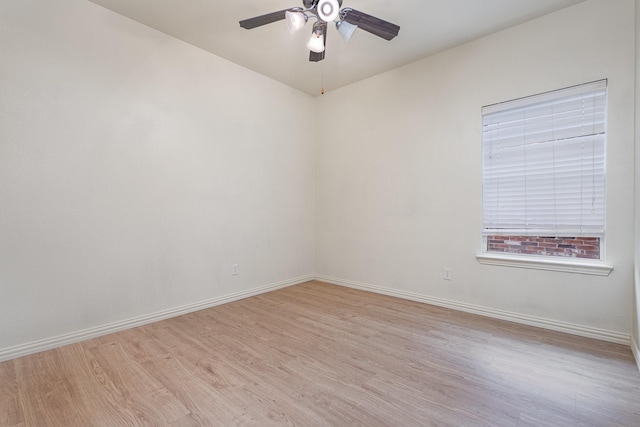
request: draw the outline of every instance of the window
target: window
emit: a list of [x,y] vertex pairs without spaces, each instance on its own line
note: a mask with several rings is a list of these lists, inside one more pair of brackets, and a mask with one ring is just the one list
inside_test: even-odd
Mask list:
[[603,80],[489,106],[483,107],[483,239],[485,252],[590,259],[603,259],[601,247],[605,231],[605,155],[606,133],[606,97],[607,81]]

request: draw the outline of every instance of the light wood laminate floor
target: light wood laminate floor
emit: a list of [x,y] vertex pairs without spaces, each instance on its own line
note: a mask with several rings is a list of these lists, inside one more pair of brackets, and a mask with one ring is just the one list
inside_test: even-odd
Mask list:
[[122,425],[183,426],[291,425],[318,426],[640,426],[640,376],[628,347],[529,327],[317,282],[307,283],[72,345],[0,363],[0,425],[53,426],[118,426]]

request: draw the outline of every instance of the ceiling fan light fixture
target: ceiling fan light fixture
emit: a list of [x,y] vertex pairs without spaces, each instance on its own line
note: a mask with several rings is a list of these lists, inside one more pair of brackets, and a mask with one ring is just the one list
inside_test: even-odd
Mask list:
[[297,10],[287,10],[285,13],[286,20],[286,24],[289,31],[292,34],[301,28],[305,25],[308,19],[307,15],[301,11]]
[[350,39],[353,35],[358,27],[358,26],[342,20],[336,22],[336,27],[338,32],[345,42],[349,42]]
[[319,1],[316,7],[317,9],[317,14],[320,19],[325,22],[332,22],[338,17],[340,10],[339,11],[340,6],[337,0],[319,0]]
[[321,53],[323,52],[325,48],[324,44],[323,35],[322,34],[315,31],[312,34],[310,39],[307,45],[310,51],[317,53]]

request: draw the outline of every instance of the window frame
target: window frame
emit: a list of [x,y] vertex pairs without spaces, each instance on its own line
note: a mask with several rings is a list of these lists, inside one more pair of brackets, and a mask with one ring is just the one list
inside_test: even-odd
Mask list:
[[[599,259],[555,255],[545,255],[492,251],[488,251],[488,234],[485,228],[485,198],[484,177],[485,173],[484,156],[484,126],[485,110],[499,104],[489,106],[483,107],[481,117],[482,136],[481,140],[483,145],[482,154],[482,181],[483,185],[482,192],[481,214],[482,222],[481,243],[481,251],[475,256],[481,264],[566,272],[573,273],[607,276],[613,270],[612,266],[606,264],[606,209],[607,135],[608,109],[605,110],[604,173],[604,219],[602,235],[592,237],[599,237]],[[520,106],[528,106],[536,103],[539,98],[546,97],[560,91],[569,92],[575,88],[588,85],[596,86],[603,83],[607,92],[608,83],[606,79],[601,80],[551,91],[504,102],[500,104],[514,103]],[[554,232],[550,233],[544,232],[546,236],[564,237]],[[505,237],[510,236],[525,236],[515,232],[512,234],[504,233]],[[605,92],[605,109],[608,104],[607,96]],[[566,94],[556,98],[560,99],[570,96]],[[578,234],[571,237],[578,237]],[[528,237],[537,237],[533,235]]]

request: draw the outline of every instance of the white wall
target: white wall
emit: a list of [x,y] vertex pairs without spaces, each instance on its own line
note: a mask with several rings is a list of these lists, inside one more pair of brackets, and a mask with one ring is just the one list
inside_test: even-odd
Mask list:
[[[83,0],[0,2],[0,244],[0,356],[22,346],[179,307],[310,277],[315,272],[318,277],[463,305],[483,307],[621,335],[639,337],[633,317],[634,183],[634,0],[592,0],[314,99]],[[616,267],[609,278],[481,265],[474,258],[480,247],[481,210],[480,107],[488,104],[608,77],[609,99],[607,262]],[[322,114],[317,123],[332,123],[329,132],[319,132],[314,153],[313,111]],[[442,267],[453,268],[452,282],[442,281]],[[229,275],[233,263],[240,263],[240,276]]]
[[[22,0],[0,2],[0,219],[0,351],[33,342],[278,283],[287,283],[313,275],[314,218],[312,113],[315,99],[83,0]],[[231,265],[240,264],[240,275],[231,276]]]
[[[320,100],[320,122],[332,124],[329,132],[320,133],[316,148],[317,187],[316,192],[316,274],[322,278],[340,283],[409,295],[421,295],[449,303],[486,308],[586,330],[628,338],[631,331],[634,234],[633,86],[634,82],[634,0],[591,0],[324,95]],[[609,277],[481,265],[474,256],[481,251],[481,106],[605,78],[609,79],[606,261],[615,267]],[[453,279],[450,283],[442,278],[443,267],[452,267]]]

